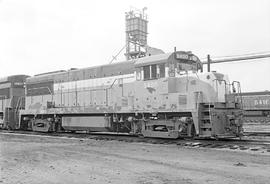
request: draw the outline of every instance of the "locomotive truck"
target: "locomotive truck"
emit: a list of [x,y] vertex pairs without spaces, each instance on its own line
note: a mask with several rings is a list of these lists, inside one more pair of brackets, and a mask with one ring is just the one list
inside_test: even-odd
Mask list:
[[203,72],[202,62],[192,52],[176,51],[175,52],[150,56],[112,64],[80,69],[64,70],[41,74],[26,78],[25,85],[25,108],[19,111],[19,117],[18,128],[28,130],[47,132],[62,131],[111,132],[123,132],[147,137],[176,138],[184,136],[209,137],[219,138],[224,137],[237,137],[242,135],[242,113],[240,84],[235,81],[230,83],[226,75],[216,72]]

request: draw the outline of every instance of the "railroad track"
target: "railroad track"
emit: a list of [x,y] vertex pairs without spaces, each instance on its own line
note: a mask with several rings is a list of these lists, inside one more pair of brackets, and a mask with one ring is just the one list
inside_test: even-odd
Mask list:
[[136,136],[132,136],[127,134],[118,134],[96,133],[87,134],[85,133],[45,133],[41,132],[23,131],[19,131],[21,130],[16,131],[0,130],[0,133],[7,134],[24,134],[36,136],[64,137],[65,138],[76,138],[82,141],[89,139],[100,140],[111,141],[138,142],[154,144],[174,144],[178,146],[184,147],[197,148],[208,148],[236,150],[260,152],[270,152],[270,137],[264,138],[260,138],[245,136],[240,140],[239,138],[214,140],[212,139],[196,139],[188,138],[172,140],[171,139],[151,138],[145,138]]
[[244,135],[247,136],[269,136],[270,138],[270,131],[266,132],[257,132],[253,131],[251,132],[245,132]]

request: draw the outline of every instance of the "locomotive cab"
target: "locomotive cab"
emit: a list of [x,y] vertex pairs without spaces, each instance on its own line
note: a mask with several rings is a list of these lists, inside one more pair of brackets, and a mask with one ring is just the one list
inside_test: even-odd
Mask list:
[[189,136],[196,135],[199,137],[232,137],[239,136],[241,131],[240,114],[240,110],[230,89],[232,86],[225,75],[215,72],[197,73],[200,69],[202,72],[202,64],[196,55],[189,52],[177,51],[177,52],[142,58],[135,62],[135,73],[136,77],[135,90],[135,106],[139,112],[147,112],[149,116],[144,118],[142,129],[142,134],[147,137],[153,137],[176,138],[183,136]]

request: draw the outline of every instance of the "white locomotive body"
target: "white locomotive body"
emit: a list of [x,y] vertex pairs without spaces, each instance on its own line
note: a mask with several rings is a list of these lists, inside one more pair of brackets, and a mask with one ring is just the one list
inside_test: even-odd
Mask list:
[[202,64],[198,58],[190,52],[179,51],[171,53],[156,55],[119,63],[88,68],[44,74],[28,78],[26,82],[26,108],[20,112],[20,123],[22,128],[40,131],[75,131],[79,130],[94,131],[126,132],[134,134],[141,134],[146,137],[177,138],[183,136],[214,137],[233,137],[240,136],[242,132],[242,115],[241,104],[236,97],[240,95],[240,85],[236,82],[230,83],[227,77],[220,73],[212,72],[198,73],[202,68]]

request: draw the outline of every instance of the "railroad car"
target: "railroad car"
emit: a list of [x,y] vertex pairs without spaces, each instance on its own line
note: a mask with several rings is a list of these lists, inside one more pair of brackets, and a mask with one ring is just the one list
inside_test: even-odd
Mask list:
[[23,108],[24,108],[24,100],[25,92],[24,85],[25,79],[29,76],[25,75],[12,75],[14,76],[10,76],[3,78],[0,79],[0,128],[10,129],[14,129],[19,128],[18,121],[19,110]]
[[[242,135],[242,115],[241,104],[236,96],[240,96],[240,84],[236,82],[229,83],[228,76],[215,72],[202,72],[202,64],[197,56],[190,52],[176,51],[175,52],[150,56],[112,64],[80,69],[73,69],[66,71],[59,71],[37,75],[26,79],[26,90],[25,109],[20,111],[20,128],[46,132],[55,131],[76,131],[99,132],[123,132],[150,137],[175,138],[183,136],[212,137],[236,137]],[[231,87],[238,90],[232,92]]]
[[256,92],[242,93],[243,106],[244,112],[244,127],[246,132],[270,132],[270,91],[263,91],[261,92]]

